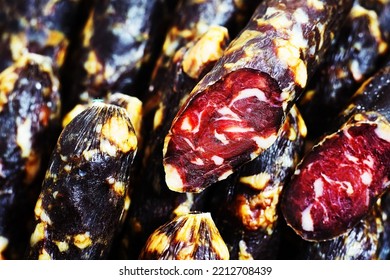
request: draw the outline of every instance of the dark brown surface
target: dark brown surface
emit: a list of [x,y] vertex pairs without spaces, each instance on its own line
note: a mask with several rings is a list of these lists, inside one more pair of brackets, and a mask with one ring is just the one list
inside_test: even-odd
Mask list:
[[[166,138],[166,148],[164,152],[164,163],[168,185],[171,189],[179,192],[192,191],[199,192],[213,183],[224,178],[247,161],[259,155],[275,141],[277,132],[292,105],[296,100],[318,66],[330,44],[333,36],[337,34],[352,5],[352,1],[327,1],[315,4],[310,1],[263,1],[258,7],[249,23],[229,46],[222,57],[213,68],[197,85],[193,90],[190,97],[177,114],[172,124],[171,129]],[[197,108],[203,108],[205,113],[201,119],[202,123],[213,125],[215,115],[213,111],[214,103],[211,97],[209,102],[201,104],[201,100],[207,99],[207,95],[213,96],[218,95],[217,89],[229,88],[225,82],[231,82],[227,76],[240,72],[253,71],[266,78],[260,78],[263,83],[273,85],[273,100],[278,100],[279,106],[270,110],[268,116],[262,116],[262,123],[256,125],[265,128],[270,133],[260,134],[251,139],[251,148],[243,150],[234,154],[234,150],[220,143],[213,146],[213,150],[223,150],[225,154],[214,154],[224,161],[229,161],[226,165],[212,164],[202,172],[208,176],[200,182],[198,176],[187,176],[183,174],[192,174],[197,167],[192,161],[194,157],[188,157],[189,161],[184,159],[183,155],[196,154],[203,149],[207,149],[209,144],[219,143],[215,137],[207,139],[207,143],[198,144],[204,134],[198,133],[195,129],[193,134],[184,138],[180,131],[187,130],[187,126],[181,126],[187,118],[195,118],[189,112]],[[242,148],[241,142],[237,140],[232,146]],[[271,102],[267,101],[261,102],[265,108],[267,104],[271,107]],[[242,133],[237,139],[249,139]],[[252,110],[251,105],[246,105],[245,109]],[[207,131],[207,127],[202,127],[202,131]],[[246,115],[245,111],[241,110],[241,114]],[[231,96],[238,93],[232,91]],[[219,134],[225,134],[220,129]],[[221,93],[226,96],[227,92]],[[198,158],[203,160],[202,155]],[[270,126],[266,127],[267,122]]]
[[129,186],[130,170],[137,147],[137,141],[128,115],[124,109],[113,105],[106,105],[102,103],[88,108],[78,115],[65,127],[60,136],[50,162],[35,209],[36,222],[34,231],[31,236],[31,245],[28,255],[28,259],[106,259],[115,236],[120,228],[123,216],[126,212],[129,202],[126,200]]
[[165,31],[166,15],[166,9],[165,2],[161,0],[148,1],[144,0],[104,0],[102,1],[95,1],[90,11],[77,43],[73,46],[72,51],[68,58],[67,71],[65,75],[66,85],[66,112],[79,103],[87,103],[96,98],[103,98],[109,93],[118,92],[135,96],[142,96],[146,84],[149,80],[150,64],[154,62],[154,54],[160,50],[161,36]]
[[390,67],[385,67],[366,81],[353,97],[350,106],[345,110],[340,118],[341,124],[338,131],[327,135],[307,153],[294,174],[282,200],[282,210],[287,221],[297,233],[305,239],[314,240],[324,240],[333,238],[344,233],[358,223],[369,211],[378,198],[388,189],[389,174],[390,146],[388,135],[390,126],[388,117],[389,113],[389,73]]
[[17,259],[22,258],[28,241],[27,230],[26,226],[31,216],[36,197],[40,189],[31,185],[41,171],[42,166],[50,154],[51,140],[55,141],[60,123],[60,98],[58,90],[58,79],[54,76],[51,61],[43,56],[29,54],[22,57],[0,74],[0,171],[0,236],[8,239],[9,243],[5,251],[0,252],[0,258]]
[[385,232],[385,226],[388,222],[387,217],[382,208],[381,203],[375,205],[367,216],[348,232],[332,240],[323,242],[307,242],[301,246],[302,258],[310,260],[368,260],[387,259],[389,249],[386,240],[388,233]]
[[320,66],[304,93],[300,102],[300,108],[308,126],[309,134],[309,138],[316,138],[330,129],[333,122],[344,107],[348,104],[349,100],[353,94],[366,79],[379,69],[384,57],[389,51],[390,36],[389,32],[390,12],[390,2],[375,0],[373,1],[356,1],[344,25],[332,46],[327,53]]
[[80,19],[79,14],[82,0],[62,0],[58,1],[50,0],[36,1],[28,0],[18,1],[0,0],[1,20],[3,31],[0,26],[1,33],[0,46],[0,71],[9,66],[26,51],[43,55],[50,57],[53,61],[53,67],[57,70],[63,64],[67,49],[73,36],[73,33]]
[[228,178],[212,186],[210,203],[211,211],[222,236],[229,248],[231,259],[277,259],[279,248],[281,229],[279,225],[282,218],[279,208],[279,202],[284,186],[288,181],[302,155],[302,151],[306,134],[306,127],[297,109],[293,107],[288,116],[276,141],[270,148],[257,158],[241,167],[238,171]]

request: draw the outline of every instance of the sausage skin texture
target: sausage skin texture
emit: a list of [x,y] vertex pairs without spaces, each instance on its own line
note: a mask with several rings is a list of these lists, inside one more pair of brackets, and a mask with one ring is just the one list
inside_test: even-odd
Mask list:
[[[173,56],[167,67],[166,72],[162,72],[164,81],[161,80],[155,88],[155,98],[149,99],[143,111],[147,111],[143,116],[143,132],[142,136],[143,142],[139,165],[134,168],[139,168],[138,175],[135,181],[134,191],[132,195],[132,202],[129,212],[128,230],[124,235],[125,244],[130,244],[130,246],[123,245],[125,255],[130,255],[123,258],[136,258],[149,236],[155,229],[175,216],[193,210],[199,211],[204,200],[202,196],[174,192],[168,189],[165,184],[161,150],[163,146],[164,138],[169,129],[171,122],[184,99],[188,96],[188,92],[204,74],[205,70],[211,67],[220,56],[228,40],[227,29],[220,26],[213,26],[198,38],[178,50]],[[149,105],[158,100],[158,110],[150,111]],[[191,76],[186,72],[191,69]],[[187,64],[191,66],[187,68]]]
[[147,241],[145,246],[141,252],[139,259],[160,260],[229,260],[229,251],[211,217],[210,213],[189,213],[174,218],[157,229],[151,234]]
[[208,31],[211,26],[222,26],[228,28],[230,36],[234,36],[238,33],[234,29],[241,29],[245,23],[249,18],[248,14],[252,14],[260,0],[244,0],[239,2],[232,0],[212,0],[194,1],[180,0],[174,12],[173,20],[167,32],[160,55],[154,68],[150,83],[150,89],[147,93],[146,100],[156,98],[155,96],[160,94],[160,87],[164,87],[167,76],[166,72],[171,63],[176,52],[181,48],[192,42]]
[[[172,23],[167,32],[160,55],[153,70],[148,90],[145,95],[144,118],[145,119],[143,132],[144,138],[153,143],[155,139],[159,138],[158,153],[161,154],[162,145],[160,143],[168,132],[171,123],[184,99],[195,85],[213,65],[210,61],[214,62],[220,57],[223,50],[228,42],[229,36],[218,30],[214,34],[210,33],[210,29],[226,28],[229,35],[236,35],[234,29],[241,29],[250,16],[246,15],[253,12],[259,0],[246,0],[238,2],[233,0],[215,0],[193,1],[181,0],[177,5]],[[186,58],[181,58],[188,47],[209,31],[209,39],[203,38],[203,43],[198,43],[196,47],[192,47],[191,53],[186,54]],[[220,41],[222,46],[219,50],[215,50],[215,42]],[[220,40],[221,33],[226,39]],[[180,75],[189,77],[181,79]],[[185,60],[179,64],[178,60]],[[177,95],[179,91],[184,93]],[[177,71],[182,73],[171,73]],[[177,69],[173,69],[178,64]],[[190,84],[187,80],[191,80]]]
[[381,202],[383,217],[384,228],[383,232],[384,234],[382,246],[380,255],[379,256],[380,259],[385,259],[390,260],[390,192],[386,192],[381,198]]
[[165,139],[163,154],[167,185],[172,190],[180,192],[200,192],[213,183],[226,178],[240,166],[256,157],[273,144],[287,113],[316,69],[325,52],[329,47],[331,40],[351,8],[352,1],[271,1],[263,1],[258,7],[249,23],[229,46],[213,68],[193,89],[189,98],[177,114]]
[[281,206],[286,222],[303,238],[309,240],[328,240],[343,234],[357,224],[369,211],[378,198],[389,188],[390,135],[389,110],[390,67],[385,67],[365,82],[352,98],[351,106],[346,109],[340,119],[347,119],[336,132],[327,135],[308,152],[300,163],[284,193]]
[[18,59],[17,61],[0,73],[0,190],[0,258],[13,259],[21,259],[24,255],[25,248],[28,244],[28,231],[27,226],[36,198],[39,193],[39,187],[35,189],[33,185],[44,170],[40,167],[47,163],[45,158],[50,156],[50,150],[53,146],[50,140],[54,142],[58,134],[60,121],[60,95],[58,90],[59,82],[53,70],[52,60],[36,54],[26,54]]
[[53,67],[57,69],[63,65],[67,50],[78,23],[80,14],[81,0],[45,0],[41,1],[25,0],[20,1],[1,1],[0,8],[4,14],[2,36],[0,40],[0,70],[2,70],[10,65],[26,52],[36,53],[50,57],[53,61]]
[[78,115],[63,129],[51,158],[47,172],[34,211],[36,219],[35,230],[31,235],[29,252],[27,258],[32,259],[106,259],[112,243],[130,203],[127,195],[130,176],[130,170],[137,148],[137,140],[129,116],[124,109],[114,105],[107,105],[103,103],[98,103],[86,109]]
[[[141,133],[142,119],[142,102],[138,98],[120,93],[116,93],[112,94],[111,93],[107,95],[101,101],[107,104],[115,105],[124,108],[128,113],[135,132],[137,136],[139,142],[141,141],[140,137]],[[63,128],[76,116],[87,108],[93,105],[95,102],[92,102],[88,104],[79,104],[77,105],[63,117],[62,122],[62,126]]]
[[164,17],[159,14],[164,6],[163,1],[159,0],[148,1],[144,0],[104,0],[95,2],[81,33],[81,38],[75,47],[68,66],[70,73],[66,73],[66,77],[69,81],[67,108],[80,103],[87,103],[96,98],[103,98],[110,92],[118,92],[135,96],[143,88],[140,84],[145,84],[149,78],[143,71],[152,61],[152,55],[158,48],[159,43],[157,39],[164,23]]
[[385,229],[386,223],[388,223],[386,214],[382,210],[381,202],[380,199],[367,216],[348,232],[338,237],[328,241],[318,242],[306,242],[304,247],[303,259],[314,260],[369,260],[386,259],[388,255],[388,245],[385,240],[386,236]]
[[279,207],[280,196],[285,184],[287,183],[302,155],[306,133],[306,126],[297,108],[293,105],[278,137],[273,145],[257,158],[243,166],[227,179],[212,186],[216,189],[212,194],[211,207],[217,208],[212,213],[223,238],[228,246],[231,259],[276,259],[278,254],[278,246],[280,237],[279,222],[281,218]]
[[366,79],[379,69],[384,57],[389,51],[390,35],[386,29],[384,19],[390,16],[390,1],[375,0],[368,4],[367,1],[355,1],[354,5],[351,10],[345,23],[331,48],[329,50],[312,80],[303,94],[299,103],[301,111],[305,119],[311,134],[310,138],[316,138],[329,130],[334,120],[342,110],[349,102],[351,97],[354,93]]

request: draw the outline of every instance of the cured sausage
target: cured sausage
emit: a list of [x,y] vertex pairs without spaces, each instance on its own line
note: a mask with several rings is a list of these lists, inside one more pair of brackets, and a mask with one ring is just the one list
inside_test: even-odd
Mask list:
[[211,194],[212,199],[210,204],[215,209],[212,213],[223,238],[228,246],[231,259],[276,259],[278,255],[278,246],[280,235],[279,222],[282,218],[279,209],[280,196],[285,184],[287,183],[302,155],[305,139],[307,133],[305,124],[295,105],[290,111],[278,137],[273,145],[257,158],[243,166],[227,179],[212,186],[214,190]]
[[56,71],[63,65],[68,48],[74,32],[81,19],[82,0],[46,0],[40,1],[24,0],[22,1],[1,1],[0,6],[2,13],[3,28],[0,41],[0,71],[11,65],[16,60],[26,52],[35,53],[50,57],[53,61],[53,66]]
[[390,37],[388,23],[383,20],[387,17],[390,21],[390,1],[360,1],[356,0],[351,10],[344,25],[332,46],[327,53],[318,69],[307,88],[303,94],[302,99],[299,103],[301,111],[309,128],[311,134],[310,138],[316,138],[330,129],[332,122],[348,103],[350,98],[362,83],[370,76],[382,66],[384,56],[389,52]]
[[364,83],[352,98],[351,105],[345,110],[340,118],[342,124],[336,132],[327,135],[308,152],[298,166],[283,196],[281,207],[284,216],[288,224],[303,238],[309,240],[324,240],[331,239],[343,234],[357,224],[369,211],[380,196],[387,190],[389,185],[390,136],[390,107],[388,95],[390,87],[390,67],[388,66],[382,69]]
[[248,24],[229,46],[213,68],[193,89],[190,96],[177,114],[165,139],[163,154],[167,185],[171,190],[179,192],[200,192],[213,183],[225,179],[243,164],[255,158],[274,143],[280,128],[289,110],[298,97],[319,64],[333,37],[346,17],[352,5],[352,1],[270,1],[261,2]]
[[154,231],[148,239],[145,246],[141,252],[140,259],[181,260],[229,260],[229,252],[226,245],[221,237],[217,228],[214,223],[210,213],[188,213],[188,214],[177,217],[163,225]]
[[158,14],[163,11],[164,3],[160,0],[147,1],[143,0],[105,0],[101,1],[95,1],[81,34],[81,39],[73,49],[64,79],[69,83],[64,91],[67,95],[65,113],[76,104],[87,103],[96,98],[103,98],[110,92],[118,92],[135,96],[143,84],[147,82],[149,78],[145,73],[141,73],[152,61],[152,54],[159,49],[157,38],[163,26],[164,17]]
[[[193,210],[198,210],[203,201],[201,197],[173,192],[166,187],[162,162],[162,155],[163,139],[169,128],[171,122],[181,103],[185,99],[189,89],[194,86],[203,74],[204,70],[209,68],[222,53],[228,39],[227,29],[220,26],[213,26],[204,34],[177,51],[164,74],[165,82],[154,88],[162,94],[156,95],[154,101],[158,100],[158,110],[143,114],[143,122],[144,126],[142,135],[143,139],[143,149],[136,180],[129,214],[128,232],[124,233],[124,240],[128,239],[127,244],[131,244],[125,254],[131,254],[133,258],[138,257],[139,251],[138,247],[144,244],[149,235],[159,226],[166,222],[174,216]],[[191,65],[192,76],[190,76],[186,64]],[[150,109],[148,100],[143,112]]]
[[46,162],[45,158],[50,155],[51,140],[56,138],[60,122],[60,104],[59,82],[53,70],[52,62],[49,58],[35,54],[25,54],[9,67],[0,73],[0,203],[0,258],[19,259],[23,257],[25,249],[28,243],[27,226],[34,203],[39,192],[39,188],[34,188],[33,184],[35,179],[40,175],[42,168]]
[[28,259],[106,259],[114,238],[117,234],[130,203],[127,198],[130,176],[130,170],[137,148],[137,139],[127,112],[121,107],[100,103],[96,103],[79,114],[63,129],[51,158],[41,191],[35,206],[35,229],[31,235]]
[[306,242],[303,253],[305,259],[338,260],[368,260],[387,259],[388,253],[388,245],[385,240],[387,233],[385,233],[385,225],[388,223],[386,214],[382,210],[380,199],[367,216],[348,232],[338,237],[328,241],[318,242]]

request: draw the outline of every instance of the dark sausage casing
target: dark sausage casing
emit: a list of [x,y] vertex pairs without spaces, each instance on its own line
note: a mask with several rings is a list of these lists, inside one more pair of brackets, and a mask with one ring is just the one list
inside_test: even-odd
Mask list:
[[158,14],[164,5],[162,0],[120,0],[103,0],[95,1],[81,34],[81,39],[75,47],[70,59],[66,75],[70,85],[65,85],[68,89],[67,107],[73,107],[75,103],[87,103],[96,98],[103,98],[110,92],[117,92],[134,95],[143,88],[148,79],[147,75],[142,72],[151,62],[153,54],[156,50],[158,32],[162,27],[164,18]]
[[369,1],[364,0],[360,1],[356,0],[339,34],[321,63],[318,70],[314,75],[310,83],[303,94],[300,103],[299,101],[301,111],[308,126],[312,139],[317,137],[330,129],[333,121],[342,110],[347,105],[351,97],[364,81],[376,71],[380,68],[384,56],[389,52],[390,36],[388,27],[390,20],[390,1],[383,1],[379,0]]
[[141,252],[140,259],[176,260],[229,260],[229,251],[212,219],[210,213],[189,213],[174,218],[170,221],[162,225],[151,234]]
[[51,60],[46,57],[35,54],[27,54],[21,57],[10,66],[0,73],[0,189],[0,257],[16,259],[22,258],[28,241],[28,236],[24,236],[24,232],[28,232],[26,226],[40,188],[33,188],[33,182],[37,180],[42,171],[41,167],[46,163],[45,158],[50,155],[51,141],[55,141],[59,129],[60,117],[60,106],[59,82],[56,77]]
[[257,158],[243,166],[227,179],[217,183],[213,187],[211,207],[216,209],[212,213],[223,238],[228,246],[231,259],[273,259],[277,258],[280,239],[280,222],[282,218],[279,207],[281,194],[285,185],[288,181],[301,157],[307,131],[303,120],[297,108],[293,106],[288,115],[274,144]]
[[53,67],[57,70],[63,65],[68,47],[79,19],[80,14],[81,0],[43,0],[39,1],[27,0],[21,1],[1,1],[0,6],[1,11],[0,16],[4,18],[3,23],[3,28],[0,41],[0,71],[9,66],[22,55],[27,52],[35,53],[50,57],[53,61]]
[[199,192],[214,182],[227,178],[231,174],[240,166],[256,157],[273,144],[287,113],[316,69],[331,41],[351,8],[352,1],[286,1],[264,1],[258,7],[249,23],[229,46],[213,68],[193,89],[189,98],[177,114],[166,137],[163,152],[167,186],[172,190],[180,192]]
[[127,196],[131,165],[137,148],[137,139],[126,110],[118,106],[99,103],[86,109],[74,118],[63,130],[58,140],[56,148],[52,155],[39,198],[35,207],[36,226],[31,236],[29,258],[34,259],[105,259],[125,213],[130,203]]
[[342,124],[336,132],[327,135],[308,152],[298,166],[283,196],[281,207],[284,216],[288,224],[303,238],[309,240],[327,240],[338,236],[350,229],[366,216],[376,201],[389,188],[390,160],[390,105],[388,96],[390,87],[390,67],[388,66],[382,69],[364,83],[352,98],[351,105],[345,110],[340,118]]

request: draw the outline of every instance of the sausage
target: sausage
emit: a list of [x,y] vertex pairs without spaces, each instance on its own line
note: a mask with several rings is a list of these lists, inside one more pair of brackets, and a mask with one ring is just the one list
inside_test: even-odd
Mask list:
[[[120,93],[116,93],[112,94],[110,93],[100,101],[108,104],[115,105],[124,108],[128,114],[134,129],[137,139],[138,147],[142,141],[141,129],[142,125],[142,107],[143,103],[138,98]],[[66,114],[62,121],[62,127],[64,127],[70,123],[75,117],[89,107],[93,105],[93,103],[88,104],[79,104]],[[109,254],[108,258],[118,259],[119,258],[125,258],[122,257],[124,249],[122,245],[119,240],[121,239],[120,234],[122,230],[120,230],[118,235],[112,246],[113,247]],[[132,166],[130,187],[128,193],[126,194],[125,201],[129,202],[132,200],[130,196],[133,189],[135,187],[134,182],[136,175],[138,176],[138,174],[134,167],[135,164],[133,162]],[[125,222],[126,218],[128,214],[127,212],[128,207],[126,205],[126,212],[123,216],[119,224],[121,229]],[[131,243],[132,247],[133,247],[133,241]]]
[[53,61],[53,66],[57,70],[63,65],[67,50],[76,28],[81,18],[82,0],[48,0],[40,1],[24,0],[22,1],[1,1],[0,7],[4,13],[4,17],[2,35],[0,41],[0,71],[11,65],[16,60],[26,52],[35,53],[50,57]]
[[[180,0],[174,12],[174,18],[167,32],[160,55],[158,59],[157,64],[154,68],[154,73],[151,82],[152,87],[162,79],[164,70],[169,64],[174,54],[188,43],[196,39],[207,31],[210,26],[217,25],[227,27],[230,35],[235,36],[237,32],[236,29],[242,28],[249,16],[247,15],[252,13],[256,6],[261,0],[246,0],[242,1],[226,0],[210,0],[194,1]],[[157,91],[152,89],[151,92],[154,93]]]
[[271,0],[261,2],[248,24],[229,46],[213,68],[193,89],[190,96],[177,114],[165,139],[163,151],[166,182],[170,189],[179,192],[200,192],[213,183],[225,179],[240,166],[256,157],[273,144],[287,113],[300,94],[320,62],[331,41],[350,10],[353,1],[277,1]]
[[[163,139],[168,130],[173,119],[180,106],[188,96],[188,92],[222,54],[229,40],[228,31],[225,27],[219,26],[213,26],[205,33],[177,51],[171,61],[169,67],[162,78],[165,78],[164,84],[161,80],[158,88],[156,88],[156,96],[159,101],[158,105],[158,109],[153,112],[152,116],[147,115],[150,108],[146,103],[145,115],[146,129],[150,131],[144,133],[146,140],[145,144],[144,169],[156,168],[159,174],[163,174],[161,150],[163,146]],[[155,179],[160,181],[151,184],[158,187],[165,184],[164,176]]]
[[389,87],[390,83],[390,57],[389,57],[382,68],[374,75],[367,79],[364,83],[355,93],[351,98],[347,107],[341,112],[337,122],[334,122],[339,126],[353,116],[353,115],[369,111],[374,111],[382,115],[388,120],[390,120],[390,109],[389,99],[387,96],[387,91]]
[[278,246],[280,238],[280,230],[279,223],[280,219],[279,206],[280,196],[285,184],[287,183],[303,153],[304,141],[307,133],[305,124],[297,108],[293,106],[274,144],[257,158],[243,166],[230,177],[213,186],[211,205],[216,209],[212,213],[222,236],[229,249],[231,259],[276,259],[278,255]]
[[352,95],[365,80],[381,67],[382,60],[389,51],[390,35],[383,21],[383,19],[390,16],[385,14],[390,14],[390,1],[360,1],[356,0],[340,33],[331,47],[309,85],[303,94],[300,104],[300,108],[312,135],[311,138],[317,138],[331,128],[332,121],[348,103]]
[[13,259],[23,258],[25,247],[28,243],[28,232],[29,210],[33,210],[35,200],[40,191],[32,185],[39,176],[44,165],[46,156],[49,156],[48,150],[52,147],[51,142],[57,136],[60,120],[60,104],[59,82],[54,72],[51,60],[46,57],[35,54],[26,54],[0,73],[0,200],[0,258]]
[[68,67],[70,73],[66,78],[69,84],[64,91],[68,93],[65,113],[77,103],[87,103],[96,98],[102,98],[110,92],[118,92],[136,96],[142,88],[141,84],[146,83],[148,79],[146,73],[141,72],[152,62],[152,56],[158,47],[158,35],[162,28],[164,16],[158,14],[163,11],[164,3],[160,0],[149,1],[143,0],[105,0],[101,1],[95,1],[82,32],[80,41],[73,50]]
[[48,169],[34,210],[35,216],[35,227],[30,239],[30,248],[27,255],[27,259],[103,259],[107,258],[111,245],[130,203],[127,198],[130,176],[130,170],[137,148],[137,139],[127,112],[121,107],[100,103],[96,103],[79,114],[63,129],[52,154]]
[[229,260],[229,252],[214,223],[210,213],[189,213],[177,217],[166,223],[154,231],[148,239],[145,246],[141,252],[139,259],[160,260]]
[[[141,136],[142,116],[142,101],[137,98],[133,96],[127,95],[120,93],[116,93],[112,94],[110,93],[105,96],[105,98],[100,100],[100,101],[105,103],[115,105],[124,108],[128,114],[139,142],[141,141],[140,134]],[[62,126],[63,128],[70,123],[72,119],[87,108],[93,105],[95,103],[93,102],[87,104],[79,104],[77,105],[63,117],[62,122]]]
[[381,200],[382,214],[384,227],[383,232],[383,236],[382,249],[379,255],[379,259],[385,259],[389,260],[390,258],[390,193],[386,192],[381,198]]
[[364,83],[352,98],[351,105],[346,108],[340,118],[342,124],[338,130],[325,136],[305,156],[295,171],[289,184],[285,189],[282,201],[281,208],[287,223],[304,239],[318,241],[331,239],[343,234],[364,218],[377,200],[388,188],[390,151],[389,122],[390,110],[388,94],[390,87],[390,64],[378,72]]
[[[125,243],[131,246],[123,245],[125,258],[136,258],[149,235],[159,226],[166,222],[174,216],[185,213],[191,210],[199,210],[204,201],[203,196],[196,196],[172,192],[166,187],[162,162],[162,155],[163,139],[169,128],[171,122],[181,103],[186,97],[189,89],[204,75],[204,71],[210,67],[222,53],[228,39],[227,29],[220,26],[213,26],[205,33],[177,51],[170,62],[164,75],[165,82],[156,87],[156,100],[148,99],[143,109],[143,131],[142,135],[143,141],[141,156],[135,172],[139,174],[134,183],[135,187],[132,196],[132,202],[129,212],[128,228],[123,237]],[[148,105],[158,100],[158,109],[150,112]]]
[[373,207],[368,215],[354,227],[351,230],[340,236],[328,241],[318,242],[307,242],[303,252],[305,259],[311,260],[315,259],[326,260],[369,260],[386,259],[387,255],[388,246],[384,245],[386,216],[383,212],[380,200]]
[[316,145],[310,153],[306,154],[302,163],[295,173],[290,186],[286,192],[284,205],[284,215],[287,221],[304,239],[313,240],[326,240],[336,237],[352,227],[364,216],[375,201],[387,188],[386,184],[388,168],[381,163],[389,161],[389,143],[385,136],[388,122],[374,113],[369,114],[358,114],[336,133],[330,135]]
[[106,98],[106,103],[118,106],[124,108],[128,114],[138,140],[138,146],[141,144],[139,144],[142,140],[141,130],[142,124],[142,106],[143,104],[141,100],[136,97],[123,94],[119,93],[115,93],[113,94],[109,94]]
[[[175,11],[173,21],[167,32],[160,55],[154,67],[148,90],[145,95],[145,120],[146,118],[144,133],[145,137],[154,139],[155,135],[147,136],[148,132],[153,129],[153,118],[155,114],[164,115],[169,113],[174,115],[178,112],[177,104],[170,104],[170,109],[175,105],[175,109],[166,110],[161,103],[167,93],[167,80],[173,79],[170,68],[173,62],[178,60],[174,57],[177,51],[188,44],[197,40],[213,26],[222,26],[227,28],[230,36],[235,36],[235,31],[233,30],[242,28],[245,22],[249,18],[248,13],[252,13],[259,0],[253,1],[244,0],[239,2],[232,0],[214,0],[192,1],[183,0],[178,3]],[[184,64],[186,74],[192,78],[199,80],[200,73],[207,64],[191,54]],[[166,122],[171,122],[174,116],[170,116]],[[176,103],[183,97],[178,97]],[[164,131],[164,136],[168,132]],[[195,66],[194,70],[190,69]]]

